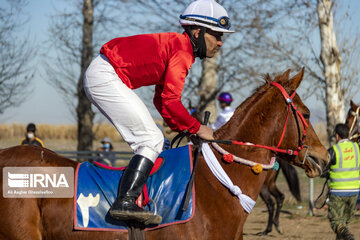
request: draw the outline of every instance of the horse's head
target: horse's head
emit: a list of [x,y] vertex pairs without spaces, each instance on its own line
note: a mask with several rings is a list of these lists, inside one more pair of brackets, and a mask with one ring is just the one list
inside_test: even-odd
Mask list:
[[256,92],[237,108],[231,120],[215,133],[215,138],[219,139],[223,138],[227,138],[239,140],[270,147],[272,154],[304,169],[308,177],[315,177],[321,175],[324,168],[328,163],[328,153],[325,147],[321,143],[309,120],[310,116],[310,112],[296,92],[296,90],[302,81],[304,73],[304,69],[289,80],[290,69],[282,74],[275,77],[274,81],[271,80],[269,75],[265,76],[266,84],[258,88]]
[[353,140],[354,141],[358,141],[360,136],[360,115],[359,117],[360,111],[360,107],[357,105],[352,101],[350,101],[350,108],[347,115],[345,124],[349,127],[350,131],[349,132],[349,139]]
[[324,168],[329,162],[327,149],[321,143],[310,122],[310,112],[306,105],[302,101],[296,91],[303,79],[304,73],[304,67],[299,73],[290,79],[289,78],[290,69],[282,75],[276,77],[274,82],[282,86],[285,92],[282,92],[281,88],[271,90],[276,98],[278,108],[284,110],[280,110],[277,116],[280,129],[283,128],[282,134],[284,135],[283,140],[279,147],[286,149],[297,149],[298,157],[296,157],[286,154],[280,153],[281,157],[289,160],[294,164],[304,169],[308,177],[315,177],[321,175]]

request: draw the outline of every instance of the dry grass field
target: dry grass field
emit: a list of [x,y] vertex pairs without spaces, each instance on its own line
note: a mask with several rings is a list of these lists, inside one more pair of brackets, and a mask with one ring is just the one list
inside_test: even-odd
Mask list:
[[[76,125],[61,125],[37,124],[37,136],[43,140],[46,147],[54,151],[63,150],[76,150],[77,142],[77,129]],[[116,151],[123,151],[130,150],[126,143],[124,143],[121,137],[112,125],[105,123],[95,124],[93,130],[95,135],[95,139],[93,144],[94,150],[100,146],[100,142],[104,137],[108,137],[111,139]],[[18,145],[25,135],[26,124],[21,124],[14,123],[12,124],[0,124],[0,149],[16,145]],[[319,123],[313,126],[316,132],[317,132],[321,142],[328,148],[328,144],[326,136],[326,128],[324,123]],[[163,134],[170,140],[177,134],[168,127],[164,126],[163,121],[158,119],[154,121],[163,127]]]

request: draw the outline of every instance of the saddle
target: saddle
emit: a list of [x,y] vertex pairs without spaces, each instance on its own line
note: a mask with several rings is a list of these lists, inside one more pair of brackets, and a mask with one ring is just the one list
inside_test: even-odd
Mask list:
[[[167,150],[161,153],[156,161],[144,188],[144,197],[142,204],[146,208],[161,215],[163,219],[161,223],[157,225],[147,225],[145,230],[150,230],[175,224],[183,223],[189,221],[193,216],[195,209],[195,193],[193,188],[189,206],[184,212],[183,207],[187,184],[190,178],[192,169],[192,163],[191,144],[183,147]],[[113,231],[127,231],[127,227],[126,222],[115,220],[111,218],[108,212],[117,195],[119,181],[125,168],[114,168],[104,165],[96,163],[85,162],[77,166],[75,178],[74,217],[74,227],[76,230]]]

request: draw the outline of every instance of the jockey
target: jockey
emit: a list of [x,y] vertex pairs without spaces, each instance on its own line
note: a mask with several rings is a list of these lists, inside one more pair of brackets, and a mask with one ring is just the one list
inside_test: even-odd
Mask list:
[[214,123],[209,126],[214,130],[216,130],[223,126],[232,116],[234,113],[234,111],[230,106],[233,99],[230,93],[226,92],[222,92],[218,97],[218,100],[220,104],[220,108],[223,110],[219,115],[215,123]]
[[129,144],[135,154],[130,161],[120,181],[118,195],[109,212],[112,217],[118,220],[135,220],[140,222],[151,221],[153,213],[138,206],[135,202],[140,195],[156,159],[162,150],[164,142],[164,136],[155,123],[145,105],[133,90],[142,86],[155,85],[154,105],[170,128],[176,131],[187,131],[204,139],[213,139],[213,132],[211,128],[201,124],[195,118],[191,117],[181,102],[181,95],[187,74],[196,57],[202,59],[206,57],[212,58],[222,45],[222,36],[224,32],[230,32],[230,22],[226,10],[213,0],[197,0],[189,5],[180,17],[180,23],[186,31],[182,34],[176,33],[158,33],[116,38],[103,45],[100,51],[100,55],[93,60],[85,73],[84,88],[89,99],[109,120],[116,128],[125,141]]

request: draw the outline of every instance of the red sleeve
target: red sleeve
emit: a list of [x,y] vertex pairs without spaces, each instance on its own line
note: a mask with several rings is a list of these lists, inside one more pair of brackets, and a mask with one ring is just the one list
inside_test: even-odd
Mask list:
[[164,119],[170,128],[175,131],[183,131],[187,130],[191,133],[197,133],[200,127],[200,123],[196,119],[190,115],[186,109],[182,104],[181,100],[181,96],[185,81],[185,79],[191,66],[193,61],[193,57],[187,52],[180,51],[170,59],[168,63],[167,70],[164,77],[164,85],[157,85],[155,89],[154,104],[157,109]]

